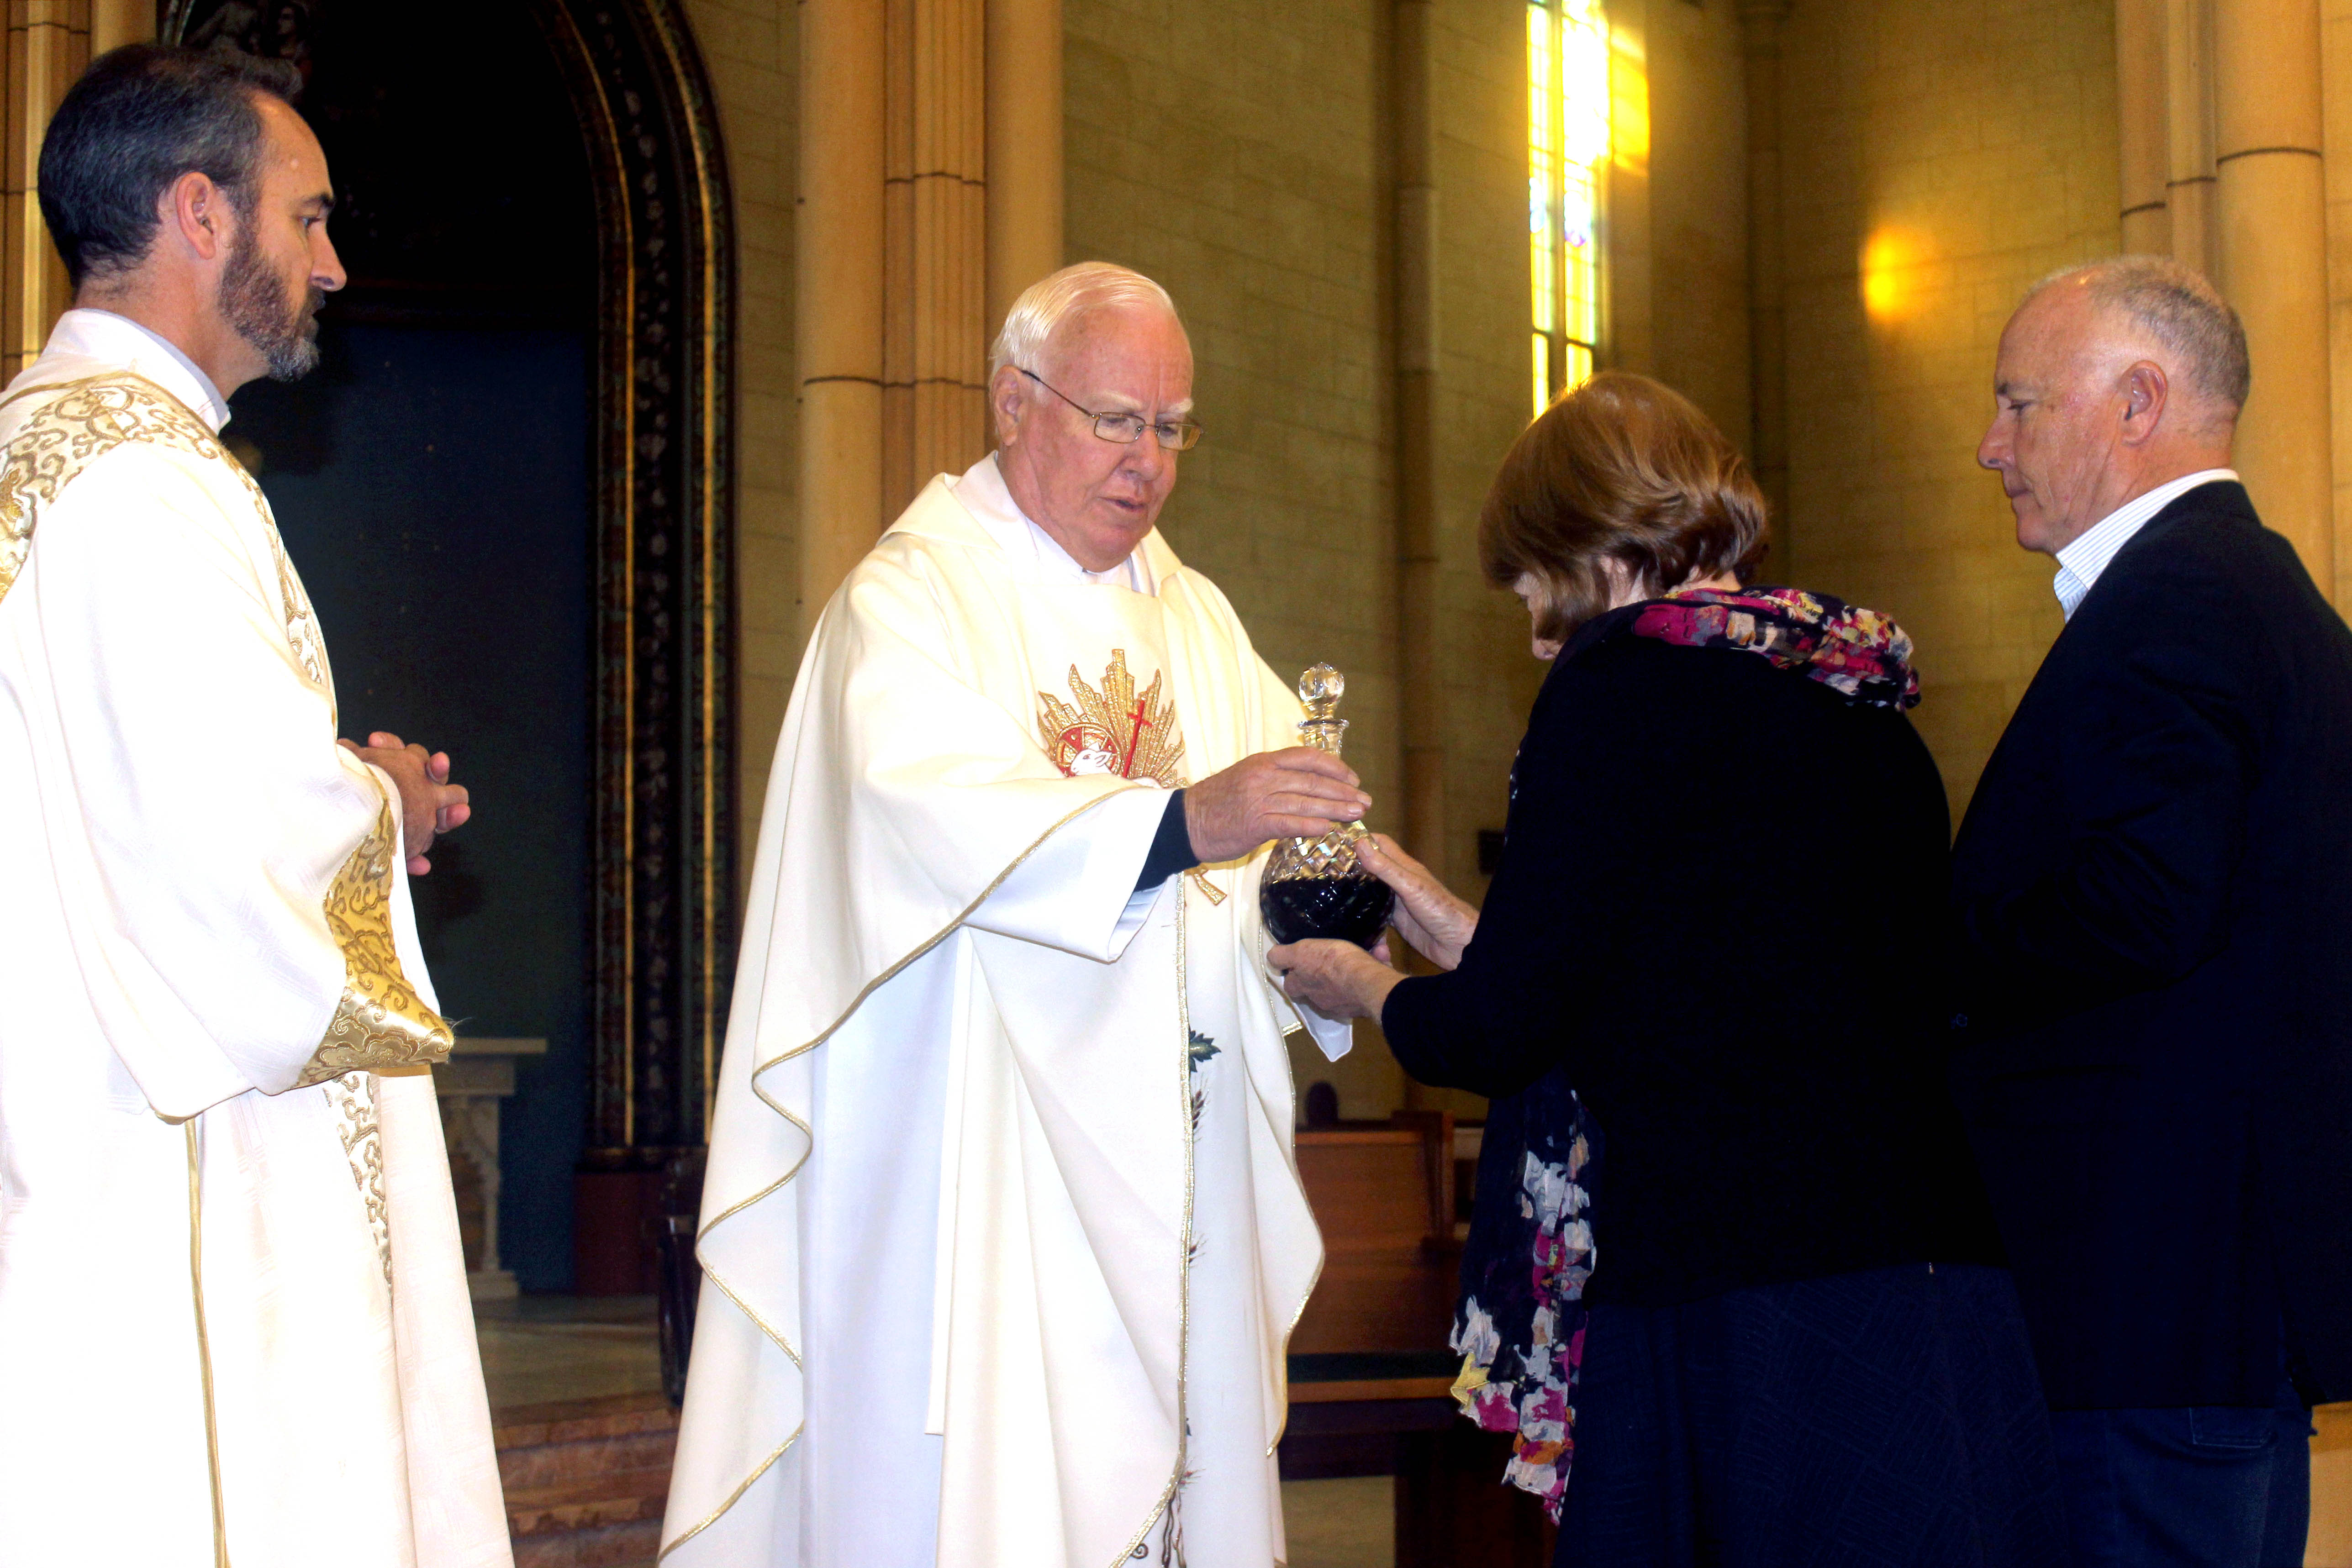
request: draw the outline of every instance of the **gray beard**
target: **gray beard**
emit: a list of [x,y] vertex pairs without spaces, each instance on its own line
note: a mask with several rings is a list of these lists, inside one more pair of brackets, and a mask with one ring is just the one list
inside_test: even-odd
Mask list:
[[263,262],[257,244],[242,232],[226,260],[218,290],[218,304],[224,317],[241,340],[264,357],[268,379],[281,382],[295,382],[316,368],[320,359],[316,316],[324,300],[322,290],[309,288],[302,310],[291,309],[287,287]]

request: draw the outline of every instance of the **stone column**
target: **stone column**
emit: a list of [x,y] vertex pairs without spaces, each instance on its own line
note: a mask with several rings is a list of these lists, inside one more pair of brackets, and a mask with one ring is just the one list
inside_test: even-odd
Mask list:
[[433,1075],[440,1106],[471,1296],[476,1301],[509,1299],[519,1293],[514,1275],[501,1265],[498,1244],[498,1216],[500,1188],[499,1103],[515,1092],[515,1060],[547,1052],[544,1038],[458,1037],[449,1058]]
[[84,69],[90,56],[90,0],[13,0],[6,35],[6,163],[0,188],[5,196],[5,261],[0,272],[0,374],[11,378],[39,352],[51,326],[70,302],[70,289],[39,212],[37,185],[39,150],[50,118],[67,89]]
[[795,226],[795,355],[800,375],[799,601],[803,638],[839,582],[872,545],[884,525],[882,442],[884,256],[884,26],[880,7],[870,0],[799,0],[799,204]]
[[1444,668],[1439,639],[1441,581],[1437,529],[1435,441],[1438,355],[1435,286],[1438,197],[1433,169],[1429,0],[1396,0],[1392,40],[1396,183],[1394,225],[1396,340],[1393,391],[1398,421],[1398,660],[1404,802],[1402,840],[1443,879],[1449,862],[1445,778]]
[[2293,541],[2315,580],[2331,590],[2334,583],[2330,397],[2318,0],[2214,0],[2214,53],[2217,281],[2244,319],[2253,366],[2253,391],[2240,423],[2235,461],[2266,524]]
[[1019,292],[1065,264],[1063,29],[1061,0],[986,0],[985,78],[986,281],[983,329],[992,339]]
[[2165,99],[2168,172],[2166,184],[2168,251],[2176,259],[2210,277],[2215,276],[2213,49],[2213,0],[2165,0]]
[[155,36],[156,6],[148,0],[90,0],[89,52],[92,58],[127,43],[152,40]]
[[1780,29],[1790,9],[1790,0],[1748,0],[1741,5],[1747,106],[1748,269],[1749,290],[1752,466],[1767,500],[1775,531],[1773,580],[1792,580],[1793,545],[1787,511],[1788,457],[1785,268],[1780,152]]
[[2121,201],[2120,247],[2125,253],[2164,255],[2170,249],[2167,184],[2170,173],[2167,75],[2167,0],[2116,0],[2116,17]]
[[935,473],[959,471],[983,455],[986,256],[984,16],[982,0],[887,0],[887,38],[883,505],[895,515]]

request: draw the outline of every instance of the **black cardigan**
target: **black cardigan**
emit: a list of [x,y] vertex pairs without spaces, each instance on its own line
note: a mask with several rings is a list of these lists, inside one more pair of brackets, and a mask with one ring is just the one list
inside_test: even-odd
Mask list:
[[1684,647],[1629,634],[1630,608],[1591,622],[1555,662],[1515,763],[1506,845],[1474,939],[1453,973],[1404,979],[1391,991],[1381,1022],[1402,1065],[1420,1082],[1505,1097],[1560,1065],[1600,1125],[1603,1152],[1593,1205],[1598,1254],[1586,1301],[1662,1306],[1752,1285],[1916,1261],[1998,1261],[2000,1252],[1945,1081],[1946,1023],[1937,946],[1947,891],[1948,816],[1938,771],[1907,720],[1895,710],[1863,706],[1749,651]]
[[2282,1319],[2296,1381],[2308,1400],[2352,1399],[2352,637],[2284,538],[2263,528],[2240,485],[2218,481],[2179,497],[2116,555],[2047,655],[1981,778],[1955,850],[1959,1082],[2053,1407],[2269,1405],[2277,1385]]

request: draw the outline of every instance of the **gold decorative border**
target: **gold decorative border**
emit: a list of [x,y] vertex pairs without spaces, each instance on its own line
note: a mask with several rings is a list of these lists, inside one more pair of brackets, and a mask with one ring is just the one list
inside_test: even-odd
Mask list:
[[454,1046],[453,1031],[446,1019],[426,1006],[408,980],[399,957],[390,918],[390,895],[398,838],[392,805],[380,780],[370,774],[380,809],[370,831],[346,860],[322,902],[322,912],[346,965],[346,979],[335,1011],[316,1051],[296,1080],[295,1088],[312,1086],[348,1073],[433,1065],[446,1059]]
[[1189,1007],[1188,925],[1183,878],[1179,878],[1176,915],[1176,968],[1179,1061],[1179,1107],[1186,1128],[1184,1203],[1179,1242],[1180,1301],[1178,1361],[1177,1453],[1170,1479],[1145,1521],[1111,1562],[1111,1568],[1134,1560],[1154,1524],[1172,1508],[1181,1489],[1189,1451],[1189,1351],[1191,1266],[1195,1239],[1192,1225],[1195,1190],[1195,1163],[1198,1125],[1193,1114],[1190,1049],[1192,1035]]
[[202,1282],[201,1165],[197,1119],[193,1116],[183,1123],[187,1159],[189,1210],[189,1261],[194,1316],[197,1343],[209,1476],[215,1568],[231,1568],[226,1531],[225,1506],[214,1382]]

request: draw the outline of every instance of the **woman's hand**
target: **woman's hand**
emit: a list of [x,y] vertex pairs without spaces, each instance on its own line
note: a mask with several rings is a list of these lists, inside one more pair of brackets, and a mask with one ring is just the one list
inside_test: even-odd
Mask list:
[[1479,911],[1450,892],[1426,867],[1404,853],[1391,837],[1372,833],[1356,842],[1359,862],[1397,893],[1397,904],[1391,920],[1404,940],[1442,969],[1454,970],[1475,931]]
[[1267,955],[1268,966],[1283,977],[1284,991],[1294,1000],[1307,1004],[1328,1018],[1341,1019],[1361,1017],[1377,1019],[1389,991],[1403,977],[1388,965],[1384,942],[1370,952],[1344,940],[1312,939],[1274,947]]

